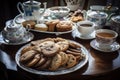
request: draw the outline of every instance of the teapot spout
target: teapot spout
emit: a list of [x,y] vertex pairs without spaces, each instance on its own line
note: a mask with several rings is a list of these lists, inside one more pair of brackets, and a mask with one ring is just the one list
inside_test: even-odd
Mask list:
[[42,13],[44,13],[46,9],[47,5],[47,2],[44,2],[43,5],[44,5],[44,9]]

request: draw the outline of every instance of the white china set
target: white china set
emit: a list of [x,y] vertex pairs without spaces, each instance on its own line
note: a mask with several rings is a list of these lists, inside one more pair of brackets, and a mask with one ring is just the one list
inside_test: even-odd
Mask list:
[[[33,34],[28,31],[23,27],[22,28],[21,22],[27,20],[36,20],[39,24],[39,21],[44,14],[47,11],[46,7],[47,3],[43,3],[44,7],[45,8],[40,8],[41,4],[40,2],[34,1],[31,4],[31,1],[27,1],[22,3],[18,1],[17,8],[20,13],[20,15],[16,16],[14,20],[13,19],[12,24],[7,25],[1,33],[1,34],[3,38],[4,43],[13,44],[17,44],[21,43],[21,44],[29,41],[33,39]],[[91,5],[90,10],[87,11],[83,10],[85,21],[82,21],[75,23],[77,27],[76,27],[75,31],[73,31],[74,29],[70,31],[61,33],[57,32],[46,32],[44,33],[61,34],[72,32],[78,36],[75,36],[81,39],[92,39],[96,38],[96,30],[97,30],[101,29],[103,25],[105,25],[107,20],[111,15],[112,13],[108,15],[107,13],[102,11],[103,8],[101,8],[98,6],[92,6]],[[58,18],[60,18],[68,15],[71,9],[71,8],[68,7],[68,4],[67,7],[53,7],[48,9],[48,10],[51,10],[53,16],[54,15]],[[120,23],[120,16],[113,16],[110,20],[111,25],[114,26],[114,25],[117,27],[112,27],[110,28],[118,33],[120,33],[120,27],[119,29]],[[66,0],[66,3],[69,4],[77,4],[82,1],[80,0]],[[23,41],[23,40],[26,35],[30,35],[27,40],[28,41]],[[63,11],[62,12],[58,11],[56,11],[60,13],[56,13],[55,11],[57,10],[65,10],[65,12]],[[93,43],[92,41],[91,45],[94,49],[92,42]],[[117,49],[115,47],[115,49],[113,51]],[[19,23],[20,21],[20,24],[16,24]],[[22,12],[21,10],[22,8]],[[90,26],[87,26],[88,25]],[[117,48],[118,50],[118,47]]]

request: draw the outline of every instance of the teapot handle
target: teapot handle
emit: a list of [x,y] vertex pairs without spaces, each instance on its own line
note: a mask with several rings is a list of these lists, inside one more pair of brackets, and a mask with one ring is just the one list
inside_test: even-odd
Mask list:
[[82,10],[83,16],[85,21],[86,19],[87,21],[87,15],[89,11],[90,10],[86,11],[87,10]]
[[[23,16],[24,12],[22,12],[22,10],[24,11],[24,8],[22,3],[20,2],[17,3],[17,8],[21,15],[22,14]],[[20,7],[20,5],[22,9],[21,11]]]
[[110,21],[111,17],[115,15],[116,15],[116,13],[112,13],[108,16],[107,21]]

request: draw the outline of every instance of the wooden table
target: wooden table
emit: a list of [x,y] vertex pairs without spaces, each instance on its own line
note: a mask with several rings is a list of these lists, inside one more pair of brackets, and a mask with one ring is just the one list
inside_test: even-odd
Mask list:
[[[0,47],[1,48],[0,51],[0,60],[6,65],[7,69],[15,71],[15,72],[21,74],[19,75],[26,76],[24,77],[28,80],[34,80],[32,79],[37,80],[43,79],[50,80],[79,80],[77,79],[82,80],[93,80],[97,78],[102,78],[102,80],[103,80],[103,78],[107,77],[107,80],[109,80],[109,78],[112,78],[111,75],[114,77],[115,75],[116,79],[118,77],[120,77],[116,75],[120,73],[120,52],[119,50],[114,52],[108,53],[101,52],[93,49],[92,47],[91,49],[90,42],[92,40],[84,40],[77,38],[72,37],[75,35],[73,33],[69,33],[61,35],[55,36],[57,35],[51,34],[42,33],[36,32],[31,32],[35,35],[34,40],[41,39],[49,37],[60,37],[76,41],[80,43],[81,44],[86,47],[89,52],[89,59],[86,65],[80,69],[72,73],[67,74],[58,76],[47,76],[37,75],[27,72],[23,70],[19,67],[16,64],[15,59],[15,55],[18,49],[24,45],[25,45],[25,44],[14,46],[10,45],[6,45],[2,44]],[[117,41],[120,41],[120,39],[117,39]]]

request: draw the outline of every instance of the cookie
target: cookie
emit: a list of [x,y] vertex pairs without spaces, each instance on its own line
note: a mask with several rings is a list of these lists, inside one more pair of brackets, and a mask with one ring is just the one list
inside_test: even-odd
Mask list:
[[68,60],[68,57],[66,53],[64,52],[59,52],[59,56],[60,55],[62,60],[61,65],[61,66],[66,64]]
[[58,44],[60,47],[60,51],[65,51],[69,48],[69,44],[67,40],[63,40],[65,41],[60,41],[55,44]]
[[81,49],[77,49],[69,48],[69,50],[74,52],[81,53],[83,51]]
[[31,45],[33,46],[37,46],[38,44],[38,46],[42,43],[46,41],[53,41],[54,43],[54,39],[50,38],[45,38],[45,39],[33,41],[31,41]]
[[67,55],[68,54],[71,54],[75,56],[79,56],[80,54],[80,52],[73,52],[75,51],[66,50]]
[[50,65],[52,61],[52,58],[48,58],[46,62],[40,66],[38,67],[37,68],[37,69],[42,70],[47,69]]
[[41,50],[42,51],[40,47],[38,46],[33,46],[32,49],[33,50],[40,54],[41,54]]
[[20,62],[25,62],[33,58],[36,53],[36,51],[32,50],[26,52],[20,56]]
[[39,45],[40,48],[43,49],[50,46],[56,44],[52,41],[45,41],[40,44]]
[[56,44],[46,44],[46,46],[42,49],[43,55],[45,55],[47,57],[51,57],[55,55],[59,52],[60,47]]
[[60,55],[58,54],[56,54],[53,58],[51,64],[49,68],[49,70],[52,70],[53,71],[58,69],[61,65],[62,59]]
[[66,68],[70,68],[76,65],[77,61],[76,62],[76,57],[71,54],[68,54],[68,60],[66,64],[65,65]]
[[32,60],[26,64],[27,67],[31,67],[35,65],[40,59],[40,57],[41,59],[40,54],[36,54]]
[[31,46],[25,46],[21,51],[21,55],[28,51],[32,50],[33,47]]
[[47,60],[47,58],[42,56],[41,55],[41,59],[37,62],[37,65],[36,63],[34,67],[38,67],[44,64]]
[[80,48],[82,47],[77,43],[72,41],[69,41],[69,46],[73,48],[77,48],[75,49]]

